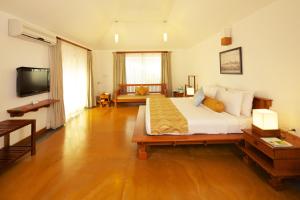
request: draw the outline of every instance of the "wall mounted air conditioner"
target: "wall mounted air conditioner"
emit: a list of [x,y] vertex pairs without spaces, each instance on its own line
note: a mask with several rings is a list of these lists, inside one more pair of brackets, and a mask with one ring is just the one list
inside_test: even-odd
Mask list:
[[47,44],[51,46],[56,44],[56,37],[54,34],[47,31],[42,30],[32,25],[28,24],[25,23],[17,19],[9,19],[8,23],[8,27],[9,35],[12,36],[21,38],[25,39],[29,39],[41,42]]

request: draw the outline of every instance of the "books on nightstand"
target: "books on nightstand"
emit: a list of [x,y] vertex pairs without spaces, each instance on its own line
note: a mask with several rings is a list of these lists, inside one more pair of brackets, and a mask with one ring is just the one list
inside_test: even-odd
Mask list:
[[265,138],[261,138],[261,139],[274,147],[289,147],[294,146],[288,142],[275,137],[263,137]]

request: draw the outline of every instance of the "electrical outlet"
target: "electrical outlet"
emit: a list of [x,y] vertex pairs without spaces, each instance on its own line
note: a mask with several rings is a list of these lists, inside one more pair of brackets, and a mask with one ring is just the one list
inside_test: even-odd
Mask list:
[[289,127],[288,132],[292,134],[296,134],[296,129],[294,128],[290,128]]
[[289,131],[294,132],[296,132],[296,129],[295,128],[291,128],[290,130],[289,128]]

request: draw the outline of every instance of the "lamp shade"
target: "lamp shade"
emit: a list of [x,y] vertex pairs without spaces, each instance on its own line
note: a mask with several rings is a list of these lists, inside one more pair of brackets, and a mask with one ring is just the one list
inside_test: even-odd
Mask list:
[[194,95],[195,91],[194,88],[190,87],[187,87],[186,90],[186,94],[189,95]]
[[259,128],[263,130],[277,130],[278,128],[278,117],[277,113],[271,110],[265,109],[253,109],[253,125],[254,125]]

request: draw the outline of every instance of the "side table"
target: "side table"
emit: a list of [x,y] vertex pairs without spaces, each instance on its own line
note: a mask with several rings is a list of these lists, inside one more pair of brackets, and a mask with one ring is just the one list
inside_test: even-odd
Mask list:
[[184,97],[184,92],[173,91],[173,97]]
[[300,177],[300,138],[289,133],[281,133],[281,139],[282,139],[294,145],[290,147],[274,147],[270,144],[261,139],[259,135],[255,134],[252,129],[243,130],[245,144],[241,148],[244,153],[245,153],[244,160],[247,163],[254,162],[264,169],[270,176],[269,182],[271,186],[276,189],[280,189],[282,185],[282,180],[288,178],[293,178]]

